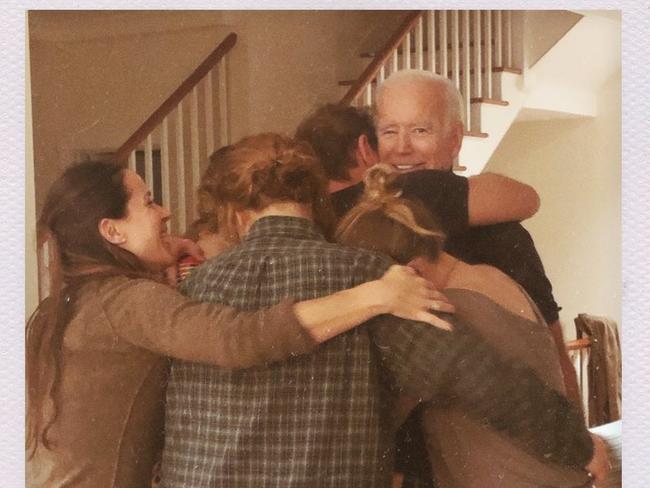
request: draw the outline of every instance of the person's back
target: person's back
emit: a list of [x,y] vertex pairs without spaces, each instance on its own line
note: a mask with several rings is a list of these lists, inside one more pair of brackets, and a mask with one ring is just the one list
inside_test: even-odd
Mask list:
[[[544,462],[530,455],[515,442],[469,417],[459,408],[441,405],[424,409],[422,413],[422,425],[433,472],[438,488],[482,488],[488,486],[497,486],[505,488],[574,487],[591,486],[591,481],[584,470],[567,468]],[[565,391],[554,343],[541,316],[533,321],[520,316],[490,300],[487,296],[471,290],[448,287],[445,292],[456,306],[460,318],[472,326],[473,331],[480,334],[487,342],[504,356],[520,364],[530,366],[542,381],[559,391]]]
[[[366,190],[359,204],[345,216],[339,227],[338,236],[343,242],[385,253],[397,261],[410,264],[445,293],[456,307],[456,318],[473,332],[478,334],[505,358],[531,368],[543,382],[563,394],[564,387],[554,342],[542,315],[522,287],[501,271],[489,265],[469,265],[440,250],[441,229],[421,202],[396,197],[396,188],[401,188],[394,173],[384,165],[371,169],[366,176]],[[430,459],[433,475],[423,473],[419,475],[436,478],[435,486],[442,488],[476,488],[488,486],[501,486],[510,488],[569,487],[583,486],[590,481],[584,470],[564,467],[544,462],[526,452],[519,444],[471,417],[457,405],[442,401],[421,405],[420,410],[428,454],[421,454]],[[398,410],[398,422],[404,419],[417,401],[403,399]]]
[[[168,392],[165,452],[163,458],[163,481],[165,486],[337,486],[387,486],[392,472],[390,422],[385,422],[397,390],[429,401],[440,395],[454,399],[477,418],[518,439],[532,451],[562,465],[585,465],[594,454],[592,442],[582,422],[563,396],[543,386],[530,370],[511,367],[472,333],[456,334],[392,317],[379,317],[368,327],[333,340],[312,357],[299,358],[238,373],[181,363],[174,366]],[[267,134],[244,139],[237,144],[215,176],[214,197],[219,209],[219,224],[242,239],[242,244],[214,259],[188,279],[187,291],[206,300],[219,300],[245,308],[276,302],[291,292],[296,296],[317,296],[380,274],[388,267],[387,258],[365,251],[346,249],[327,243],[320,230],[329,227],[325,181],[316,159],[307,148],[277,135]],[[514,388],[521,390],[526,400],[507,404],[491,401]]]
[[[312,355],[245,371],[234,371],[185,362],[174,362],[168,391],[166,440],[163,477],[166,486],[267,486],[318,487],[369,487],[385,485],[391,469],[384,469],[383,447],[388,439],[387,424],[379,399],[378,365],[371,358],[370,339],[366,329],[360,328],[331,340]],[[240,246],[222,254],[195,271],[183,285],[189,296],[251,310],[272,305],[289,296],[299,299],[319,297],[374,278],[389,266],[389,261],[375,254],[328,243],[309,220],[303,218],[271,216],[256,221]]]
[[[469,417],[460,409],[453,406],[437,405],[422,410],[422,423],[431,464],[438,488],[481,488],[487,486],[499,486],[505,488],[538,488],[543,486],[566,487],[590,486],[590,479],[583,470],[566,468],[543,462],[528,453],[515,442]],[[560,392],[565,393],[563,380],[555,345],[542,315],[523,289],[505,274],[490,266],[461,264],[455,266],[444,291],[456,306],[458,317],[502,355],[516,363],[530,367],[543,382]],[[427,264],[419,268],[423,276],[427,276]]]

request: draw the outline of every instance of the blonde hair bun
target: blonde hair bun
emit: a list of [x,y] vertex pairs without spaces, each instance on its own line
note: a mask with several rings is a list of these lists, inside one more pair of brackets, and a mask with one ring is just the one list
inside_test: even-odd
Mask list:
[[400,174],[387,164],[377,164],[366,171],[364,178],[364,182],[365,188],[363,198],[368,201],[372,201],[381,202],[401,197],[401,190],[397,188],[396,181]]

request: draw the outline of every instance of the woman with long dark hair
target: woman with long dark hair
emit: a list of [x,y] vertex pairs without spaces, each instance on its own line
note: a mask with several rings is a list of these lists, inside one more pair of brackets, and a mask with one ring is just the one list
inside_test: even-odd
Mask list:
[[314,350],[318,344],[380,313],[393,313],[436,324],[440,320],[428,311],[431,307],[446,308],[427,282],[401,267],[393,267],[383,278],[325,298],[295,303],[290,298],[269,309],[246,313],[220,305],[192,302],[162,282],[163,270],[174,263],[177,254],[165,227],[170,213],[155,203],[140,176],[116,163],[88,162],[69,167],[50,189],[38,223],[41,240],[47,238],[50,251],[50,294],[28,322],[26,332],[27,423],[27,486],[52,488],[57,486],[132,487],[149,485],[153,466],[162,447],[163,397],[167,373],[167,356],[229,368],[244,368],[281,360]]

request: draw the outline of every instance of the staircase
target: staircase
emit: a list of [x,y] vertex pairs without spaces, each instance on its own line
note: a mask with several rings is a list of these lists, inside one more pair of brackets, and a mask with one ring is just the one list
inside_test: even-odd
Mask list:
[[[529,59],[525,47],[527,33],[543,13],[530,14],[525,11],[443,11],[413,11],[407,14],[399,27],[380,50],[360,55],[367,65],[357,79],[338,83],[348,88],[340,103],[367,106],[374,104],[377,85],[395,71],[411,68],[424,69],[448,76],[458,88],[464,102],[465,136],[455,171],[468,175],[480,173],[511,126],[515,121],[539,118],[594,115],[594,102],[581,88],[586,82],[579,75],[585,68],[574,69],[575,75],[569,77],[571,60],[586,50],[587,33],[603,28],[603,18],[574,13],[543,47],[546,53],[537,53],[538,59]],[[216,148],[229,143],[228,113],[227,54],[236,44],[237,36],[232,32],[179,87],[134,133],[117,151],[117,158],[128,162],[130,168],[139,171],[151,189],[155,199],[172,211],[172,232],[183,233],[194,214],[196,190],[209,156]],[[602,39],[601,51],[607,53],[609,38],[606,34]],[[590,79],[606,78],[604,74],[587,73]],[[562,12],[555,11],[551,20],[555,23]]]
[[120,147],[113,156],[118,161],[128,162],[128,167],[141,175],[149,187],[156,202],[170,209],[172,215],[171,224],[173,233],[183,233],[191,220],[196,206],[196,190],[210,155],[218,148],[229,143],[227,64],[227,55],[236,45],[237,35],[231,32],[181,84],[140,126]]
[[[376,87],[393,72],[405,69],[423,69],[447,76],[453,81],[461,94],[464,105],[465,136],[455,171],[468,175],[480,173],[515,120],[566,117],[587,117],[595,115],[595,101],[588,88],[597,88],[612,72],[599,66],[608,66],[607,60],[621,47],[612,41],[617,28],[601,16],[582,11],[578,15],[554,11],[549,13],[520,11],[442,11],[415,11],[407,15],[399,29],[377,53],[362,54],[373,58],[357,80],[339,82],[343,86],[350,86],[340,103],[366,107],[374,104]],[[536,41],[530,34],[532,25],[545,15],[563,16],[565,25],[552,41],[550,49],[538,60],[527,59],[526,45]],[[581,62],[585,52],[593,51],[594,37],[598,45],[596,52],[603,52],[603,63]]]

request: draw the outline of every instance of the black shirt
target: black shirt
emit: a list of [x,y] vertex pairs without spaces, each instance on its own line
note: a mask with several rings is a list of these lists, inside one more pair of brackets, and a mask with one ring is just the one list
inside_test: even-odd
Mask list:
[[[546,321],[550,324],[558,320],[559,308],[553,297],[551,284],[546,275],[542,262],[528,231],[519,222],[510,222],[486,226],[468,227],[468,179],[446,171],[422,170],[401,175],[399,181],[403,191],[402,197],[420,200],[437,219],[446,235],[446,250],[456,257],[471,264],[490,264],[508,275],[523,287],[540,309]],[[363,193],[363,182],[332,194],[332,201],[336,214],[341,217],[354,206]]]

